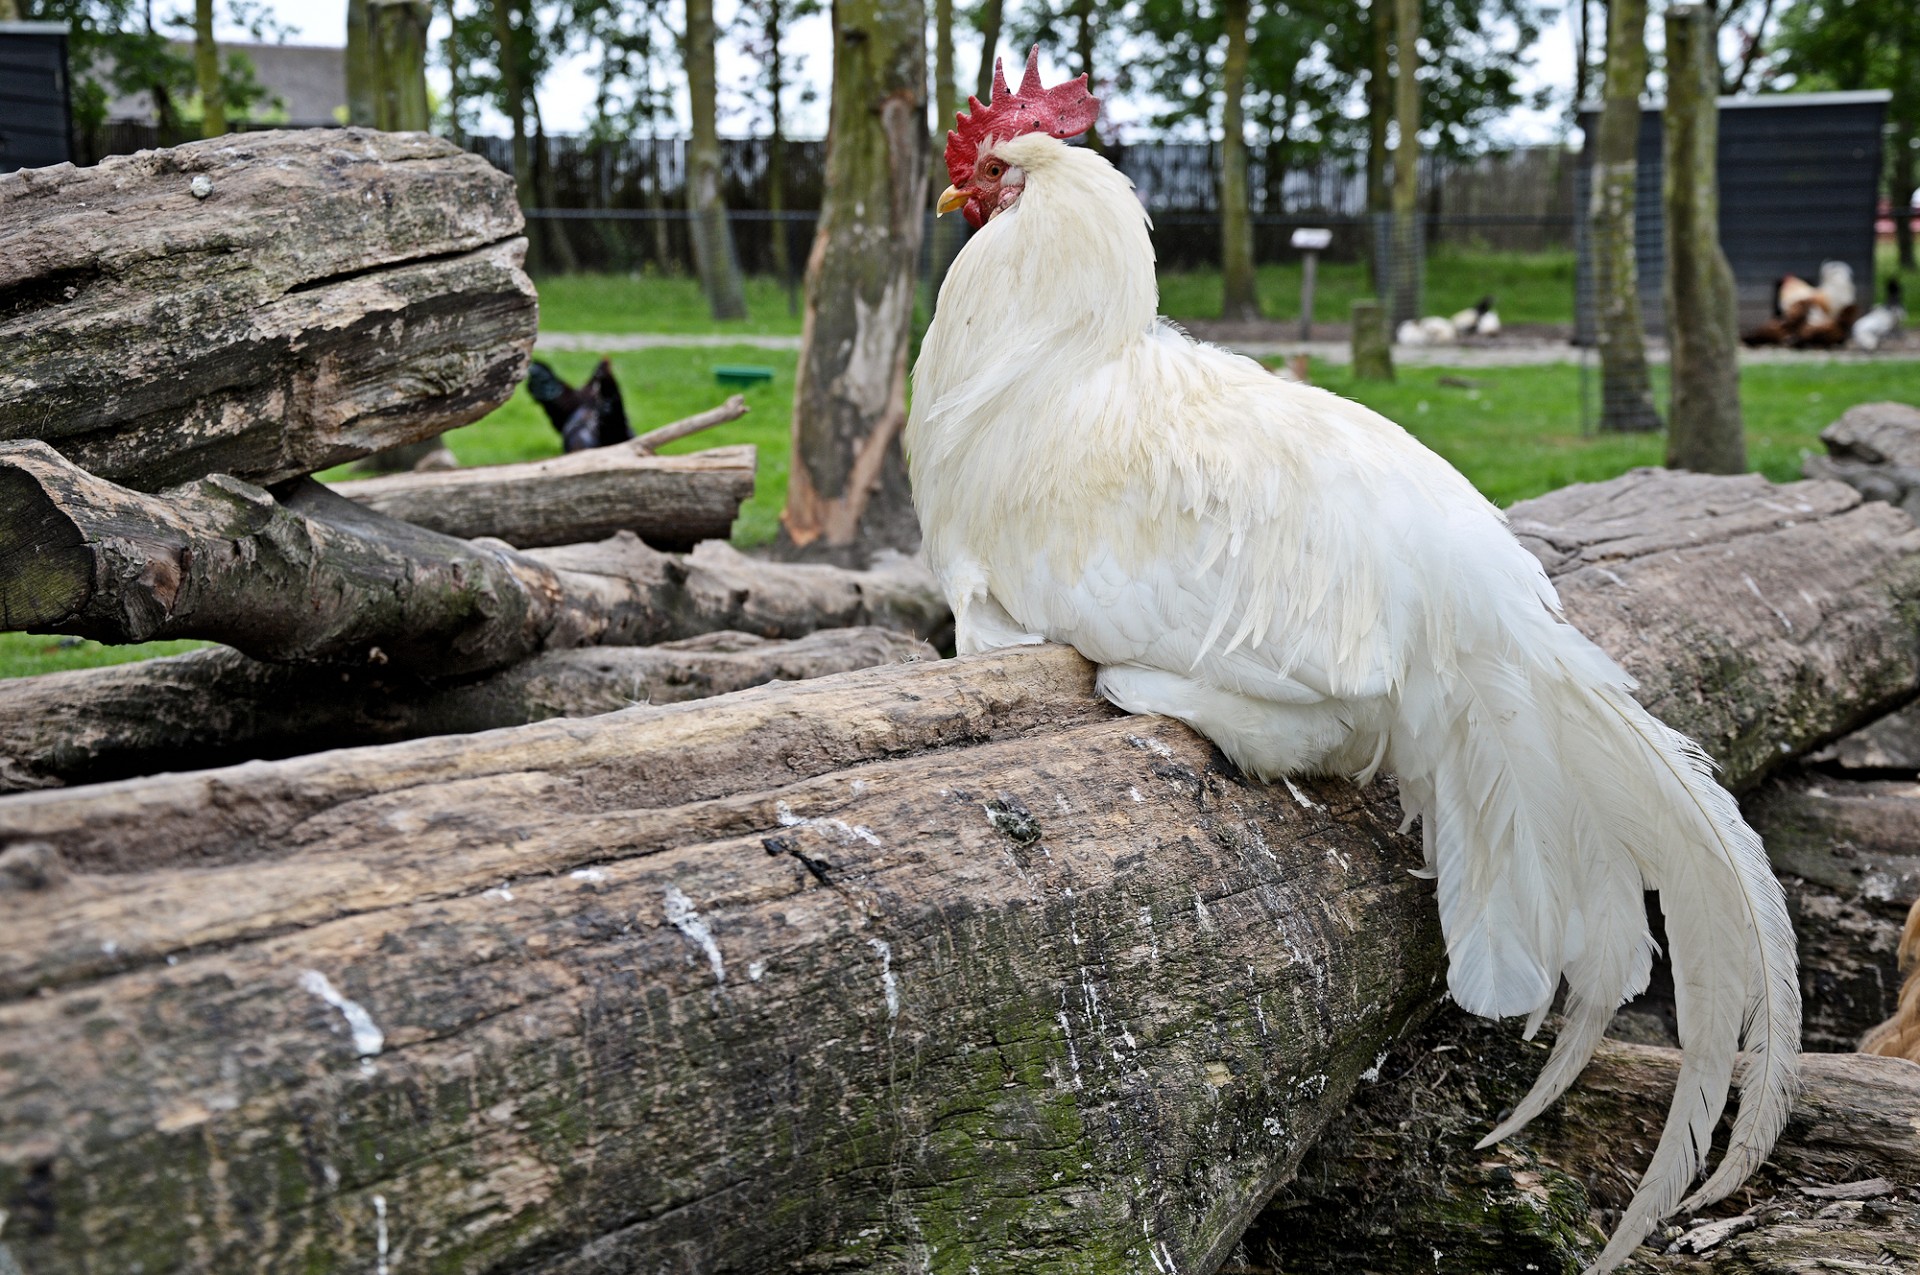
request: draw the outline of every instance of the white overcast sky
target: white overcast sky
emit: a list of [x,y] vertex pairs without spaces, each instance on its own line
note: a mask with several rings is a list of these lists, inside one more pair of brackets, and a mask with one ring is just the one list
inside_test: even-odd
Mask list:
[[[812,104],[803,104],[796,90],[787,102],[790,134],[796,136],[822,136],[827,128],[825,83],[831,70],[831,39],[825,14],[793,24],[783,46],[790,56],[804,57],[803,75],[821,90]],[[549,74],[538,95],[548,130],[558,133],[582,130],[591,111],[593,90],[590,62],[579,56]],[[266,0],[264,7],[293,30],[288,43],[340,46],[344,41],[346,0]],[[1532,64],[1522,77],[1521,88],[1529,95],[1543,86],[1555,89],[1562,105],[1573,81],[1574,43],[1570,14],[1563,12],[1532,51]],[[738,87],[752,74],[751,64],[722,41],[719,68],[723,133],[743,134],[751,130]],[[1547,111],[1518,110],[1495,124],[1492,140],[1508,144],[1550,141],[1561,137],[1563,114],[1559,106]],[[974,82],[977,50],[965,46],[958,50],[959,83],[964,86]],[[1137,105],[1120,100],[1109,104],[1109,117],[1122,126],[1142,113]],[[737,0],[715,0],[717,20],[723,29],[732,17]],[[169,10],[190,10],[190,0],[162,0],[155,6],[157,19]],[[440,90],[445,88],[445,73],[433,68],[429,78]],[[221,26],[217,38],[244,38],[239,32]],[[684,121],[686,108],[683,91],[679,108]],[[504,120],[492,123],[504,133]]]

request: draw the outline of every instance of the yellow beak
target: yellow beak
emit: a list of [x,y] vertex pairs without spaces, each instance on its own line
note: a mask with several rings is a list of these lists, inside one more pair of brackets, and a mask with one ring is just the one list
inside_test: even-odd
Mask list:
[[937,213],[943,215],[961,208],[968,201],[968,193],[950,185],[941,195],[937,204]]

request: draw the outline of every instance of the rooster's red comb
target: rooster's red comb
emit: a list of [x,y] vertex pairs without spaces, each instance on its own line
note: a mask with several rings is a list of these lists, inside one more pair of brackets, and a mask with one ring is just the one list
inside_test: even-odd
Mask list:
[[957,128],[949,133],[945,156],[951,180],[958,186],[970,179],[980,145],[990,137],[1003,139],[1038,131],[1063,140],[1083,133],[1096,122],[1100,102],[1089,93],[1085,74],[1050,88],[1041,87],[1037,44],[1030,53],[1018,91],[1009,91],[1001,61],[997,57],[990,103],[983,105],[977,97],[969,97],[968,111],[956,115]]

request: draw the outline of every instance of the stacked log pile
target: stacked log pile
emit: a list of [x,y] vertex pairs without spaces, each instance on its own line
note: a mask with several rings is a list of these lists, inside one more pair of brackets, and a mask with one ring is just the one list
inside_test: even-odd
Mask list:
[[[537,310],[511,181],[477,157],[430,137],[355,129],[250,134],[0,179],[0,337],[11,357],[0,373],[0,628],[123,642],[196,637],[232,648],[139,667],[72,674],[0,686],[0,792],[599,710],[704,685],[720,691],[799,672],[835,671],[920,654],[945,615],[923,568],[903,560],[866,572],[757,563],[724,544],[754,477],[751,447],[661,458],[654,446],[745,412],[741,399],[618,446],[542,462],[321,486],[313,471],[435,436],[497,407],[525,375]],[[638,647],[733,630],[735,650],[615,657],[572,656],[579,648]],[[861,632],[789,652],[746,645],[851,627]]]
[[[0,799],[0,923],[12,936],[0,974],[0,1204],[31,1220],[6,1238],[27,1270],[182,1261],[223,1269],[273,1251],[325,1266],[374,1260],[493,1270],[760,1269],[1215,1270],[1243,1248],[1247,1224],[1333,1127],[1336,1151],[1369,1096],[1400,1087],[1393,1070],[1442,987],[1438,925],[1390,784],[1253,784],[1174,722],[1118,716],[1093,695],[1091,667],[1050,646],[851,673],[688,703]],[[1665,717],[1704,739],[1740,789],[1920,692],[1920,529],[1842,486],[1644,472],[1516,509],[1515,525],[1547,562],[1572,614],[1635,672]],[[1637,1168],[1654,1115],[1616,1118],[1586,1088],[1588,1140],[1625,1128],[1604,1172]],[[1658,1050],[1632,1080],[1640,1112],[1664,1110]],[[1591,1253],[1593,1195],[1576,1199],[1565,1253]],[[1489,1082],[1458,1123],[1482,1131],[1497,1115]],[[1299,1181],[1328,1180],[1323,1151]]]

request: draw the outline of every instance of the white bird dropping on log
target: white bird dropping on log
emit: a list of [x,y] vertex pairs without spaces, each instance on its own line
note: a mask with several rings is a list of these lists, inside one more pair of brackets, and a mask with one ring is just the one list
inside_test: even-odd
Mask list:
[[952,606],[960,654],[1047,640],[1070,643],[1099,666],[1098,689],[1127,712],[1169,714],[1205,734],[1244,770],[1267,780],[1326,773],[1363,783],[1390,769],[1436,879],[1453,999],[1482,1016],[1524,1015],[1535,1031],[1566,984],[1565,1021],[1536,1085],[1492,1138],[1515,1132],[1574,1082],[1620,1003],[1645,987],[1653,960],[1642,890],[1660,891],[1673,960],[1683,1060],[1674,1102],[1650,1166],[1595,1270],[1613,1269],[1679,1201],[1703,1166],[1744,1045],[1740,1111],[1719,1169],[1685,1204],[1696,1209],[1730,1195],[1774,1145],[1797,1092],[1800,1004],[1792,930],[1762,846],[1698,747],[1651,716],[1632,697],[1633,679],[1566,621],[1545,570],[1507,531],[1502,514],[1444,461],[1378,413],[1189,338],[1160,319],[1147,220],[1125,177],[1092,149],[1063,145],[1098,117],[1083,80],[1043,89],[1035,55],[1016,93],[997,72],[991,103],[975,103],[949,136],[942,212],[960,209],[976,230],[948,272],[917,363],[906,441],[926,556]]
[[348,1025],[355,1050],[360,1055],[362,1072],[372,1071],[372,1059],[381,1053],[384,1046],[384,1034],[363,1006],[340,993],[323,973],[310,969],[300,975],[300,984],[303,989],[339,1011]]

